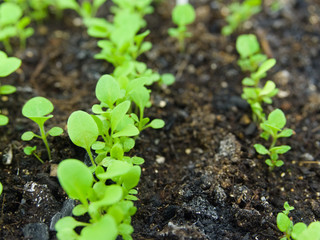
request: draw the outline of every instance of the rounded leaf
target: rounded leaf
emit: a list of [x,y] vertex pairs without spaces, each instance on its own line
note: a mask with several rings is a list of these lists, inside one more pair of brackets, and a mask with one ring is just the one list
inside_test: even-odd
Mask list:
[[33,132],[29,131],[28,131],[24,133],[23,134],[21,137],[22,140],[24,141],[28,141],[32,140],[35,135]]
[[187,3],[188,4],[180,4],[175,6],[172,13],[172,18],[174,23],[180,26],[180,25],[184,26],[183,25],[191,24],[193,22],[194,22],[196,16],[195,11],[192,5]]
[[105,215],[97,222],[93,223],[86,227],[81,231],[81,235],[79,239],[80,240],[114,240],[117,238],[118,232],[117,225],[114,219],[109,215]]
[[96,91],[95,89],[97,99],[102,102],[107,104],[111,108],[118,98],[120,98],[121,94],[119,83],[110,75],[103,75],[99,80],[96,86]]
[[238,37],[236,43],[236,48],[241,57],[242,58],[246,58],[260,51],[260,46],[258,41],[255,35],[251,34],[243,34]]
[[6,116],[0,114],[0,126],[3,126],[8,124],[9,120],[10,119]]
[[67,123],[68,133],[71,140],[75,145],[85,148],[86,150],[90,149],[91,145],[95,142],[98,137],[99,133],[98,128],[95,121],[94,120],[88,113],[79,110],[72,113],[69,118]]
[[2,51],[0,51],[0,77],[5,77],[9,75],[15,71],[19,68],[21,64],[21,60],[17,58],[13,57],[7,57],[6,53]]
[[74,159],[68,159],[61,162],[58,167],[57,174],[60,183],[63,188],[70,198],[76,199],[80,200],[83,204],[87,204],[87,195],[89,191],[92,187],[93,181],[93,177],[91,172],[89,168],[82,162],[78,160]]
[[286,118],[284,114],[281,109],[276,109],[269,114],[267,123],[274,127],[281,129],[285,126],[286,122]]
[[165,123],[163,120],[159,119],[154,119],[154,121],[153,119],[149,125],[151,127],[155,129],[158,129],[164,127]]
[[59,127],[54,127],[52,128],[48,131],[48,132],[50,136],[58,136],[62,134],[63,133],[63,129]]
[[301,233],[307,229],[307,225],[306,224],[302,222],[297,222],[299,223],[296,223],[293,227],[291,235],[293,239],[297,239]]
[[264,155],[269,153],[269,152],[263,145],[259,144],[255,144],[254,147],[256,151],[260,154]]
[[289,227],[290,227],[291,221],[288,216],[283,213],[279,213],[277,216],[277,225],[280,231],[282,232],[286,232]]
[[24,148],[24,153],[27,155],[32,155],[33,152],[36,151],[36,146],[32,147],[30,146],[28,146]]
[[1,25],[15,24],[23,14],[22,10],[17,4],[9,2],[5,2],[0,5],[0,19]]
[[0,183],[0,195],[1,195],[3,190],[3,186],[1,182]]
[[52,112],[54,108],[53,104],[47,99],[43,97],[35,97],[26,102],[22,109],[22,115],[28,118],[39,117],[43,117],[48,114]]
[[8,95],[13,93],[16,92],[16,87],[9,85],[2,85],[0,88],[0,94],[3,95]]

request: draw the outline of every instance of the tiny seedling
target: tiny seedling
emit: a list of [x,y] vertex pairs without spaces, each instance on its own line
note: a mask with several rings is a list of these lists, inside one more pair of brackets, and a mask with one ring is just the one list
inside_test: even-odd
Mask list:
[[261,64],[267,60],[267,56],[263,54],[261,54],[260,46],[258,41],[255,35],[251,34],[243,34],[238,37],[236,43],[236,48],[239,54],[240,54],[240,58],[237,63],[240,67],[242,71],[246,71],[255,72]]
[[188,3],[186,4],[180,4],[176,5],[172,12],[172,19],[174,23],[179,26],[176,28],[169,28],[168,32],[170,36],[178,39],[179,44],[179,48],[181,52],[184,51],[185,47],[185,38],[190,37],[193,35],[189,32],[187,32],[187,25],[188,25],[194,22],[196,16],[195,11],[192,5]]
[[[44,123],[49,119],[54,116],[50,114],[54,109],[53,104],[47,99],[43,97],[34,97],[25,103],[22,109],[22,115],[28,118],[36,123],[39,127],[40,131],[40,136],[30,131],[25,132],[20,138],[25,141],[31,141],[34,137],[42,139],[47,149],[48,155],[49,160],[51,160],[51,153],[47,138],[48,135],[53,136],[58,136],[63,133],[63,129],[59,127],[54,127],[50,129],[46,134],[44,127]],[[34,154],[36,156],[34,152],[36,148],[27,146],[24,152],[28,155]]]
[[272,171],[276,167],[281,167],[284,163],[283,161],[278,159],[278,154],[284,154],[292,148],[287,145],[276,146],[277,140],[284,137],[289,137],[293,134],[293,130],[289,129],[283,129],[286,124],[286,118],[284,114],[280,109],[276,109],[269,114],[268,119],[261,123],[260,126],[263,130],[260,136],[267,141],[271,136],[272,142],[268,150],[263,144],[255,144],[254,147],[258,153],[263,155],[267,155],[270,157],[265,161]]
[[227,36],[232,34],[238,27],[250,18],[255,14],[261,11],[261,0],[245,0],[245,1],[241,3],[237,2],[232,3],[228,8],[229,9],[229,13],[227,17],[226,18],[228,25],[223,27],[222,30],[222,34]]
[[[15,71],[19,68],[21,64],[21,60],[17,58],[13,57],[8,57],[5,52],[1,51],[0,52],[0,77],[5,77],[9,75]],[[0,85],[0,95],[6,95],[14,93],[16,90],[15,86],[9,85]],[[0,114],[0,126],[2,126],[7,125],[7,124],[9,120],[7,116]]]
[[0,5],[0,40],[3,44],[7,52],[10,53],[12,52],[12,48],[10,42],[10,38],[15,37],[19,37],[20,39],[21,47],[24,47],[26,39],[32,35],[34,31],[32,28],[26,28],[30,21],[30,17],[25,17],[21,18],[23,14],[23,11],[19,5],[14,3],[9,2],[5,2]]
[[289,216],[290,211],[294,210],[294,207],[290,206],[287,201],[284,204],[284,208],[285,210],[277,215],[277,225],[279,230],[284,233],[284,236],[280,239],[283,240],[320,240],[320,222],[317,221],[312,223],[308,226],[304,223],[303,222],[299,222],[295,224],[293,222],[289,217],[288,214]]

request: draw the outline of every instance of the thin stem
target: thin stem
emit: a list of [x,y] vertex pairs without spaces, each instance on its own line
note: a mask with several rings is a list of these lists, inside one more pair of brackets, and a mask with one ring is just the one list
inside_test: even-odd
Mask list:
[[46,136],[45,130],[44,129],[44,125],[42,124],[40,125],[39,125],[41,136],[42,139],[46,147],[48,153],[48,157],[50,161],[51,159],[51,153],[48,142]]
[[43,164],[44,163],[42,159],[34,152],[33,151],[33,155]]
[[91,151],[90,147],[89,149],[86,149],[86,150],[88,154],[90,159],[93,166],[96,166],[96,162],[95,164]]

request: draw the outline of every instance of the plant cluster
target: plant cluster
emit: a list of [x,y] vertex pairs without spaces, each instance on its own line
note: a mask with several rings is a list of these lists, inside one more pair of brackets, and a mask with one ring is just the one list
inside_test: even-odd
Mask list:
[[[6,77],[15,71],[19,68],[21,64],[21,60],[17,58],[13,57],[8,57],[6,53],[2,51],[0,51],[0,77]],[[14,86],[10,85],[2,85],[0,82],[0,95],[8,95],[13,93],[17,90]],[[0,126],[2,126],[7,125],[9,120],[7,116],[3,115],[0,111]]]
[[[67,125],[69,137],[74,144],[85,149],[91,161],[91,166],[87,166],[79,160],[69,159],[62,161],[58,168],[58,178],[62,186],[70,198],[79,200],[80,204],[73,209],[73,216],[81,216],[87,214],[90,218],[89,223],[76,220],[72,217],[65,217],[58,221],[56,227],[58,239],[116,239],[119,234],[124,239],[132,239],[131,235],[133,231],[131,224],[131,217],[136,211],[133,201],[137,200],[135,188],[140,180],[141,170],[140,165],[144,163],[144,159],[136,156],[131,157],[126,154],[135,146],[135,140],[141,131],[149,127],[157,129],[164,126],[164,121],[159,119],[151,120],[145,116],[145,109],[151,106],[149,85],[156,81],[162,80],[163,83],[172,83],[173,76],[167,74],[162,77],[158,74],[147,68],[146,64],[136,60],[139,55],[151,48],[151,43],[143,41],[150,31],[139,33],[145,23],[143,15],[152,12],[151,1],[114,1],[115,5],[111,10],[115,15],[112,23],[99,18],[84,19],[89,35],[105,39],[97,41],[102,50],[96,57],[111,62],[115,67],[112,75],[103,75],[97,83],[95,91],[96,96],[100,103],[92,106],[93,115],[82,111],[75,111],[70,115]],[[75,231],[76,227],[81,227],[81,231]],[[91,150],[95,151],[95,159],[92,153]]]
[[228,24],[222,28],[222,34],[227,36],[232,34],[239,26],[249,19],[254,15],[261,11],[261,5],[262,1],[260,0],[246,0],[241,3],[237,2],[235,2],[228,6],[229,13],[227,17],[226,16],[226,20]]
[[172,12],[172,19],[174,23],[179,27],[175,28],[170,28],[168,31],[169,35],[177,39],[178,39],[179,44],[179,48],[181,52],[184,51],[185,47],[185,38],[190,37],[193,35],[189,32],[187,32],[187,25],[188,25],[194,22],[196,16],[195,11],[192,5],[188,3],[184,4],[177,4],[174,8]]
[[[47,150],[48,155],[48,159],[51,160],[51,153],[47,138],[48,135],[53,136],[58,136],[63,133],[63,129],[59,127],[55,127],[51,128],[48,132],[45,131],[44,124],[47,120],[53,117],[51,113],[54,108],[53,104],[47,99],[43,97],[34,97],[25,103],[22,109],[22,114],[27,118],[35,122],[39,127],[40,131],[40,135],[36,134],[31,131],[26,132],[21,136],[21,140],[28,141],[32,140],[35,137],[43,140],[44,143]],[[42,163],[44,162],[36,152],[36,146],[30,147],[32,146],[28,146],[23,149],[26,155],[33,155]]]
[[290,212],[290,211],[294,210],[294,207],[290,206],[287,201],[284,204],[284,209],[286,209],[282,212],[278,213],[277,218],[277,225],[279,230],[284,233],[284,236],[280,239],[283,240],[319,240],[320,238],[320,223],[319,221],[313,222],[308,226],[304,223],[303,222],[299,222],[294,224],[290,217],[288,216]]
[[3,44],[6,50],[6,52],[10,53],[12,52],[12,48],[10,43],[10,39],[17,36],[20,40],[20,46],[24,48],[26,43],[26,39],[31,36],[34,32],[33,28],[27,26],[31,23],[31,18],[28,16],[21,17],[23,16],[23,9],[18,4],[11,2],[5,2],[0,5],[0,40]]
[[243,87],[243,91],[242,98],[246,100],[250,105],[253,115],[253,120],[258,123],[265,121],[265,113],[263,112],[262,103],[272,104],[272,100],[271,98],[277,94],[278,90],[274,82],[270,80],[266,81],[263,87],[261,87],[261,79],[267,75],[267,71],[273,67],[276,63],[276,59],[267,59],[266,55],[259,53],[261,52],[259,43],[255,35],[251,34],[245,34],[247,35],[242,35],[237,38],[236,47],[237,50],[240,55],[240,59],[238,61],[240,68],[244,71],[250,71],[250,77],[247,77],[242,80]]
[[269,59],[263,54],[261,52],[259,43],[255,35],[251,34],[246,34],[238,37],[236,43],[236,48],[240,56],[238,64],[243,71],[250,71],[250,77],[246,77],[242,80],[243,88],[242,98],[248,101],[252,111],[252,118],[260,127],[263,131],[260,136],[267,141],[271,136],[272,142],[269,148],[267,148],[259,143],[254,145],[256,151],[260,154],[269,156],[269,158],[265,161],[271,170],[284,164],[283,160],[279,160],[279,154],[284,154],[292,148],[286,145],[276,146],[277,140],[284,137],[290,137],[294,132],[290,129],[283,129],[286,123],[286,118],[283,112],[279,109],[274,110],[269,115],[267,120],[263,110],[262,103],[272,104],[272,97],[276,95],[278,91],[274,82],[270,80],[266,81],[263,87],[261,87],[261,79],[267,75],[267,71],[273,67],[276,63],[276,59]]

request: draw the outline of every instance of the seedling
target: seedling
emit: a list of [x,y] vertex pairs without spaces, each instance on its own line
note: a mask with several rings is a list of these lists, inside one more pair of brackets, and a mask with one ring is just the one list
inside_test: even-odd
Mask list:
[[285,201],[284,206],[285,210],[277,215],[277,225],[279,230],[284,233],[284,236],[280,239],[283,240],[291,240],[289,239],[298,240],[320,240],[320,222],[315,222],[311,223],[308,227],[304,222],[299,222],[295,224],[293,222],[288,216],[290,212],[290,211],[294,210],[294,207],[290,206],[287,201],[286,203]]
[[271,171],[276,167],[281,167],[284,163],[283,161],[278,159],[278,154],[284,154],[292,148],[287,145],[276,146],[277,140],[284,137],[289,137],[293,134],[293,130],[289,129],[283,129],[286,124],[286,119],[284,113],[280,109],[276,109],[269,114],[268,119],[260,124],[260,126],[263,130],[260,136],[267,141],[271,136],[272,140],[269,150],[264,146],[260,144],[255,144],[254,147],[258,153],[263,155],[267,155],[270,157],[264,162],[269,166]]
[[[49,160],[51,160],[51,153],[47,139],[47,135],[53,136],[57,136],[63,134],[63,129],[59,127],[54,127],[50,129],[46,134],[44,127],[44,123],[49,119],[54,116],[50,114],[54,109],[53,104],[47,99],[43,97],[34,97],[25,103],[22,109],[22,114],[26,117],[35,122],[39,126],[40,132],[40,136],[30,131],[25,132],[20,138],[25,141],[31,141],[34,137],[42,139],[47,149],[48,155]],[[25,152],[28,155],[34,154],[35,148],[26,147]]]
[[238,52],[240,55],[240,59],[238,60],[238,64],[240,67],[242,71],[246,71],[255,72],[261,64],[267,60],[267,56],[263,54],[261,54],[260,46],[258,41],[255,35],[251,34],[243,34],[245,35],[240,35],[237,39],[236,44],[236,48]]
[[228,25],[223,27],[222,30],[222,34],[227,36],[232,34],[238,27],[250,18],[255,14],[261,11],[261,0],[246,0],[242,3],[236,2],[231,4],[228,8],[229,9],[229,13],[227,17],[226,18]]
[[20,6],[14,3],[9,2],[5,2],[0,5],[0,41],[2,41],[7,52],[12,53],[12,48],[10,42],[10,38],[15,37],[19,37],[20,39],[21,47],[24,47],[26,39],[32,35],[34,31],[32,28],[25,28],[30,22],[30,17],[25,17],[21,19],[23,12]]
[[176,5],[172,12],[172,19],[174,23],[179,26],[176,28],[169,28],[168,32],[170,36],[178,39],[179,44],[179,48],[181,52],[184,51],[185,47],[185,38],[190,37],[193,35],[189,32],[187,32],[187,26],[195,21],[195,17],[196,17],[194,8],[191,4],[187,3],[188,4],[180,4]]
[[[0,77],[5,77],[9,75],[15,71],[19,68],[21,64],[21,60],[17,58],[13,57],[7,57],[6,53],[2,51],[0,51]],[[6,95],[14,93],[16,90],[15,86],[9,85],[0,85],[0,95]],[[9,120],[7,116],[0,114],[0,126],[2,126],[7,125],[7,124]]]

